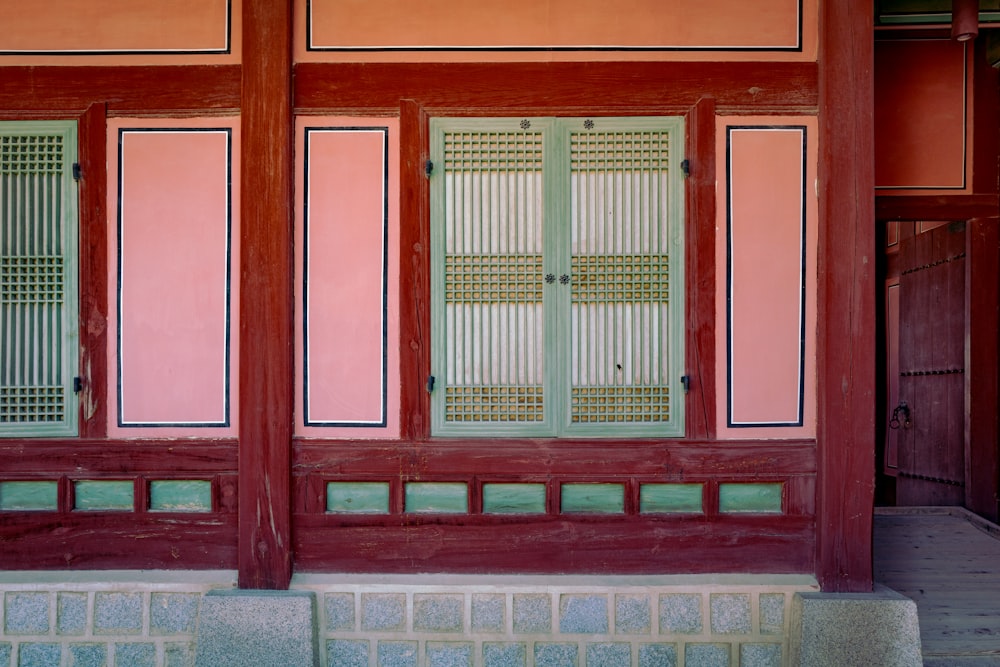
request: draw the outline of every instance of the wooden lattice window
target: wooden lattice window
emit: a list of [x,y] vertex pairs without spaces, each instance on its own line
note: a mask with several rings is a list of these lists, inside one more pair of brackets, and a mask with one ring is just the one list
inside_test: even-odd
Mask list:
[[0,122],[0,436],[76,435],[77,429],[77,401],[72,387],[77,365],[77,196],[71,168],[76,158],[76,122],[47,121],[43,122]]
[[432,432],[436,435],[587,436],[678,436],[683,434],[683,260],[682,119],[666,118],[524,119],[433,119],[431,125],[432,207]]

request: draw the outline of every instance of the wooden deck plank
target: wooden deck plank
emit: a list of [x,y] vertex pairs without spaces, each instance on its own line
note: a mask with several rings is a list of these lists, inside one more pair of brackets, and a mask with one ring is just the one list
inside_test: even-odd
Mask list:
[[880,508],[875,514],[873,547],[875,580],[914,600],[918,609],[923,655],[941,665],[940,658],[975,658],[989,661],[974,664],[1000,664],[1000,541],[997,527],[958,508]]

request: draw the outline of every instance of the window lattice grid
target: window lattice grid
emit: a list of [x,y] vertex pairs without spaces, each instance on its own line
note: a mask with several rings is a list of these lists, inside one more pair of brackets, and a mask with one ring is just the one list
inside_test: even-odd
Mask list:
[[543,141],[542,134],[537,132],[493,132],[470,131],[444,133],[444,168],[449,171],[477,172],[481,171],[498,172],[515,172],[538,171],[542,169],[543,155],[542,151]]
[[60,174],[63,168],[63,137],[58,135],[0,135],[0,175],[17,174]]
[[616,131],[602,132],[575,132],[570,134],[571,166],[572,171],[646,170],[669,171],[669,134],[661,131]]
[[445,259],[445,302],[452,303],[535,303],[542,300],[543,272],[542,256],[537,255],[448,255]]
[[0,386],[0,423],[12,424],[21,423],[54,422],[61,422],[64,417],[65,397],[63,388],[58,386],[46,386],[16,387]]
[[63,280],[64,270],[62,257],[48,256],[32,256],[30,257],[0,257],[0,303],[9,304],[17,303],[60,304],[63,299]]
[[665,255],[631,255],[617,256],[585,255],[572,257],[572,299],[574,303],[669,303],[669,258]]
[[544,418],[543,388],[539,386],[522,386],[518,387],[496,386],[459,386],[447,388],[445,396],[445,420],[449,422],[475,423],[480,422],[514,423],[535,422],[542,422]]
[[670,420],[669,388],[665,387],[573,387],[571,394],[571,422],[576,423],[614,423],[665,422]]

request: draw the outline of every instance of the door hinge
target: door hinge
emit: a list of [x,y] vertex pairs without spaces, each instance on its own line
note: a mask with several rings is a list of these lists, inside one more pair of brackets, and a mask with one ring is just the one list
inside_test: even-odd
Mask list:
[[685,394],[689,392],[690,388],[690,383],[691,379],[689,375],[682,375],[680,379]]
[[435,376],[429,375],[427,379],[426,387],[428,393],[433,392],[435,383]]
[[685,159],[681,161],[680,166],[684,177],[690,177],[690,159]]
[[428,178],[431,176],[434,168],[434,163],[428,159],[425,163],[425,174]]
[[76,181],[80,181],[82,177],[82,168],[80,163],[73,163],[72,168],[73,179]]
[[83,388],[83,378],[78,376],[73,378],[73,392],[78,394],[78,393],[82,392]]

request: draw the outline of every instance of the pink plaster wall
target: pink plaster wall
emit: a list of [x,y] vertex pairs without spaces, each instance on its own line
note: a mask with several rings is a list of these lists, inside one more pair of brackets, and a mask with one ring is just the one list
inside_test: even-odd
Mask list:
[[296,433],[309,437],[340,436],[382,438],[399,436],[398,275],[398,150],[398,120],[394,118],[330,118],[308,117],[299,119],[296,132],[296,280]]
[[[416,6],[409,0],[310,0],[296,0],[296,59],[301,60],[483,60],[483,54],[439,51],[448,48],[565,48],[610,47],[696,49],[679,53],[669,51],[647,52],[593,51],[568,55],[557,51],[529,52],[509,51],[488,56],[490,60],[617,60],[621,59],[658,60],[814,60],[816,52],[817,0],[802,0],[802,39],[799,34],[799,0],[623,0],[610,4],[601,0],[478,0],[471,2],[448,0],[425,0]],[[440,49],[432,55],[409,52],[318,53],[307,48],[387,48]],[[782,52],[740,53],[739,49],[786,49]]]
[[[31,64],[84,64],[139,63],[179,64],[203,62],[239,62],[241,0],[129,0],[45,0],[43,12],[39,3],[11,0],[0,3],[0,54],[0,65]],[[211,53],[189,54],[194,51]]]
[[876,184],[880,194],[908,194],[927,189],[947,189],[952,192],[971,192],[972,145],[966,142],[971,135],[972,88],[970,84],[972,51],[962,43],[945,40],[877,40],[875,47],[875,146]]
[[[723,438],[761,437],[776,438],[813,437],[815,430],[816,231],[817,227],[816,168],[817,123],[814,117],[721,117],[717,126],[718,164],[727,170],[720,174],[717,237],[717,381],[718,434]],[[801,303],[803,279],[805,286],[804,311]],[[803,320],[805,348],[801,348]],[[803,242],[806,254],[803,267]]]
[[108,127],[109,185],[109,328],[109,435],[137,437],[236,435],[238,384],[239,187],[236,178],[228,191],[229,169],[239,174],[239,124],[234,118],[205,119],[111,120]]

